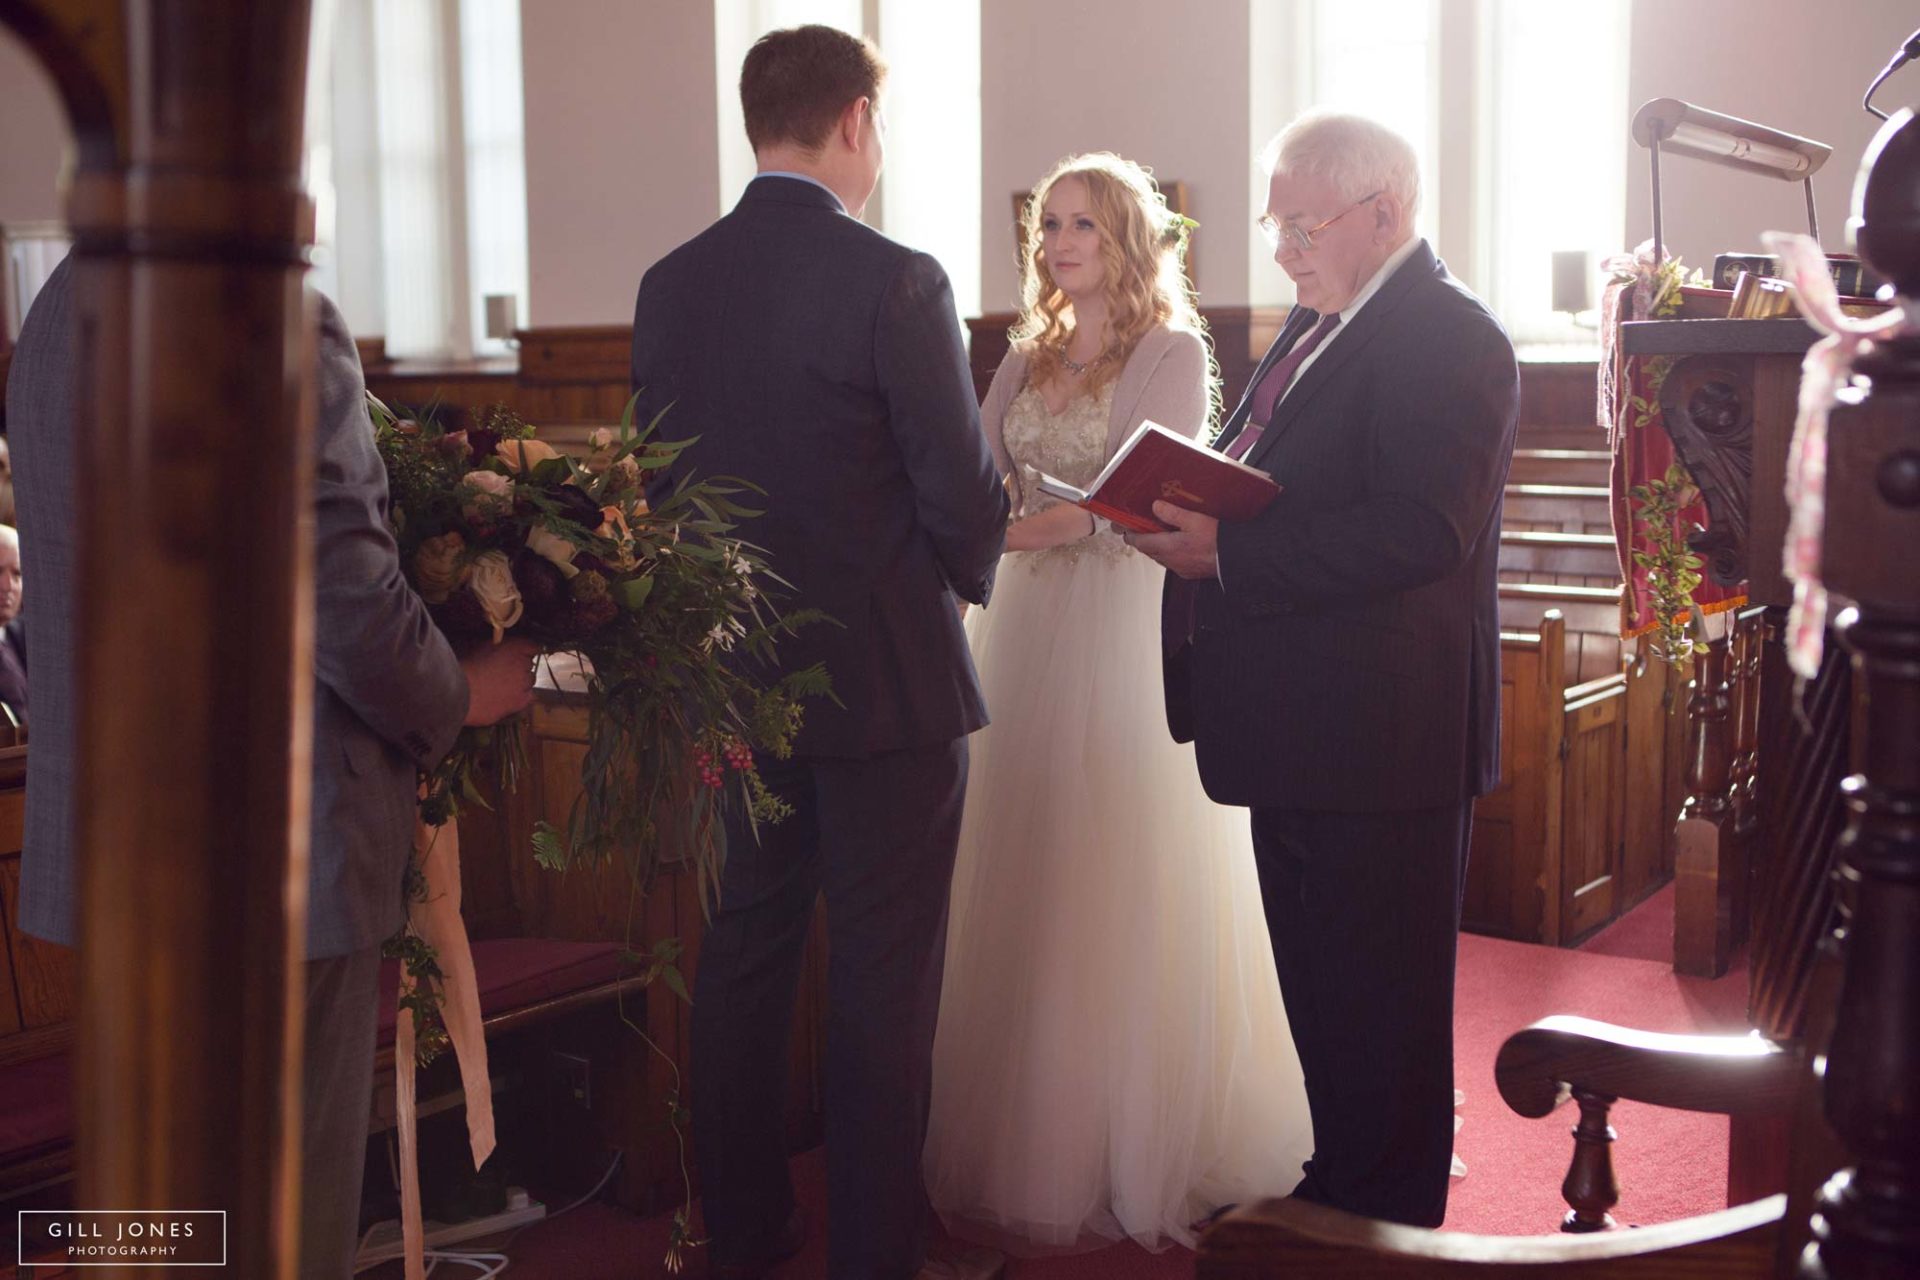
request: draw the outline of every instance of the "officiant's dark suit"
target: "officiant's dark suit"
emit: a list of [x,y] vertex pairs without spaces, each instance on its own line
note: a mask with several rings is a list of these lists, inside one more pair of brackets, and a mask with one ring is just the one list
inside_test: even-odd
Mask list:
[[[1451,277],[1422,240],[1338,328],[1285,392],[1244,461],[1275,476],[1284,492],[1261,517],[1218,527],[1218,580],[1168,591],[1166,693],[1174,737],[1195,742],[1204,787],[1217,802],[1250,807],[1262,889],[1289,1018],[1306,1076],[1317,1146],[1298,1194],[1370,1216],[1437,1227],[1444,1213],[1450,1155],[1454,952],[1472,800],[1497,782],[1500,684],[1496,564],[1502,495],[1517,423],[1517,374],[1512,348],[1495,316]],[[1249,421],[1263,378],[1321,326],[1322,316],[1297,306],[1217,439],[1229,450]]]
[[700,438],[650,489],[656,495],[687,476],[739,475],[766,491],[741,531],[795,587],[783,608],[820,608],[835,619],[780,642],[780,669],[825,663],[841,705],[811,701],[792,761],[759,760],[765,778],[796,812],[756,836],[733,814],[721,904],[702,944],[694,998],[694,1140],[716,1258],[770,1256],[793,1206],[783,1142],[784,1073],[802,947],[816,897],[824,890],[830,941],[826,1106],[831,1271],[836,1276],[906,1276],[918,1268],[923,1197],[920,1171],[949,891],[966,776],[968,734],[988,722],[955,603],[987,601],[1009,507],[982,433],[948,279],[934,259],[900,246],[848,216],[834,192],[800,177],[759,176],[730,214],[648,270],[637,297],[632,367],[641,420],[664,408],[663,436]]

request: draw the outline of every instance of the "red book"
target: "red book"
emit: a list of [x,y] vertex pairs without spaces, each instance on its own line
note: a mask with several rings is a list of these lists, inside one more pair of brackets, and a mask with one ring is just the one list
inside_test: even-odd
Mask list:
[[1280,486],[1268,475],[1149,420],[1144,422],[1119,449],[1097,478],[1084,490],[1042,473],[1039,489],[1135,532],[1160,533],[1171,529],[1152,514],[1152,503],[1160,500],[1225,521],[1247,520],[1266,508],[1280,492]]

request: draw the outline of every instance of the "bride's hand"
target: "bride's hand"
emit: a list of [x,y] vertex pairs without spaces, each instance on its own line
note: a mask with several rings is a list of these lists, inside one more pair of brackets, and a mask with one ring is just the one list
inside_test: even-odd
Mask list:
[[1097,522],[1090,512],[1071,504],[1061,503],[1042,512],[1013,521],[1008,527],[1005,546],[1007,552],[1041,550],[1066,544],[1090,536],[1096,531]]

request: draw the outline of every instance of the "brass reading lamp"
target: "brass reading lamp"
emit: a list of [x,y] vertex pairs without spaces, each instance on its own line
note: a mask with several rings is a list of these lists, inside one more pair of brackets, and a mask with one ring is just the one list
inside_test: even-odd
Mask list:
[[1661,193],[1661,157],[1663,150],[1739,170],[1804,184],[1810,235],[1817,240],[1819,233],[1812,178],[1831,155],[1831,146],[1670,98],[1657,98],[1641,106],[1632,120],[1633,139],[1650,150],[1654,253],[1656,263],[1665,261]]

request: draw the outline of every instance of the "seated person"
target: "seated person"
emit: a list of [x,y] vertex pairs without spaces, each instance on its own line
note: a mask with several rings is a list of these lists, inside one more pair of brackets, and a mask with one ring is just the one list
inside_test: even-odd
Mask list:
[[0,702],[11,715],[13,723],[24,724],[27,718],[27,675],[24,625],[20,616],[22,601],[22,577],[19,535],[12,526],[0,523]]

